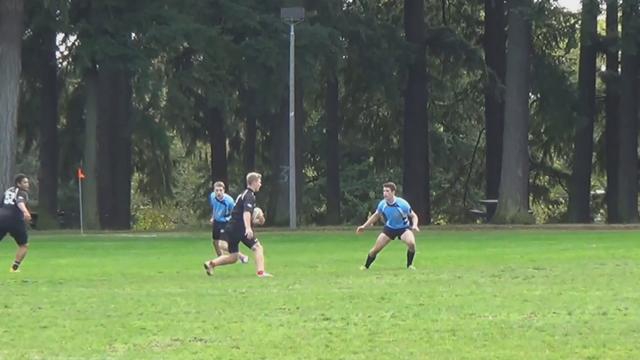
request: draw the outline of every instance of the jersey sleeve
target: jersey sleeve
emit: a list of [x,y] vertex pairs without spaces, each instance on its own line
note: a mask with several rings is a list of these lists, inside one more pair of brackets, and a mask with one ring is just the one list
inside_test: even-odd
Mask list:
[[208,198],[209,204],[211,207],[212,209],[214,206],[214,201],[215,195],[212,191],[212,194],[211,192]]
[[225,194],[226,202],[226,207],[229,214],[230,214],[233,209],[235,205],[235,202],[233,198],[227,194]]
[[379,202],[377,207],[376,212],[382,215],[383,215],[384,205],[384,200]]
[[17,195],[16,193],[15,203],[16,205],[20,203],[25,203],[25,205],[28,201],[28,194],[24,191],[18,191]]
[[410,204],[405,200],[403,200],[401,204],[402,204],[403,210],[404,210],[406,214],[410,215],[412,213],[412,209]]
[[244,199],[244,206],[243,211],[253,213],[255,206],[256,201],[255,196],[252,192],[247,192]]

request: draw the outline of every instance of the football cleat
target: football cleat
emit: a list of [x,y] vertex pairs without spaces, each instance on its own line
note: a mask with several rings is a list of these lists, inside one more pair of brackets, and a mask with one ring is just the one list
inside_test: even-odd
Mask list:
[[249,261],[249,256],[245,255],[239,255],[239,261],[243,264],[247,264]]
[[415,266],[411,265],[407,267],[407,270],[411,270],[415,271],[416,270]]
[[273,277],[273,275],[269,273],[265,272],[256,275],[261,278],[269,277]]
[[208,261],[203,264],[206,273],[209,277],[210,276],[213,274],[213,267],[210,266]]

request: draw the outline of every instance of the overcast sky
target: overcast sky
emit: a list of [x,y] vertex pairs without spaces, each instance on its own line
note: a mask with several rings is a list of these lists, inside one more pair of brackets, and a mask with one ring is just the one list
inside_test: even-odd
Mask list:
[[559,0],[558,3],[562,6],[568,9],[574,11],[578,11],[580,8],[580,4],[581,6],[580,0]]

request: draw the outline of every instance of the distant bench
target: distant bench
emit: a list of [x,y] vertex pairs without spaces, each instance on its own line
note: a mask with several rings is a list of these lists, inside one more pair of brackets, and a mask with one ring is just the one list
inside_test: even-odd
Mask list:
[[[469,212],[475,217],[480,220],[484,222],[487,222],[491,219],[488,219],[488,215],[487,208],[488,205],[496,205],[496,207],[498,203],[498,199],[481,199],[483,200],[479,200],[479,203],[484,206],[484,209],[470,209]],[[533,214],[533,209],[528,209],[529,214]]]

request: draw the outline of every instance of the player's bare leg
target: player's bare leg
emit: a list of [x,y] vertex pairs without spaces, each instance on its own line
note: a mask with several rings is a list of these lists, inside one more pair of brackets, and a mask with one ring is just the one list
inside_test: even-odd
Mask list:
[[[229,254],[227,241],[222,240],[213,240],[214,246],[217,256],[226,255],[224,254]],[[241,263],[244,264],[248,263],[249,259],[249,257],[241,252],[238,253],[238,258]]]
[[212,275],[214,268],[220,266],[232,264],[238,261],[238,253],[232,253],[230,254],[225,254],[220,256],[215,259],[208,261],[204,263],[204,267],[207,275]]
[[10,271],[14,272],[18,272],[19,270],[19,266],[26,256],[28,249],[28,244],[23,244],[25,245],[19,245],[16,254],[14,262],[11,267]]
[[[213,243],[214,250],[216,255],[219,256],[223,255],[223,253],[221,247],[221,240],[219,240],[213,239],[212,243]],[[226,242],[225,243],[226,245]],[[228,254],[228,251],[227,252]]]
[[376,258],[377,254],[383,250],[383,248],[387,246],[391,240],[390,238],[383,233],[380,233],[378,236],[374,245],[369,252],[365,265],[360,269],[368,269],[373,262]]
[[252,248],[253,253],[254,253],[256,268],[256,274],[260,277],[271,277],[272,275],[266,272],[265,271],[265,267],[264,250],[262,246],[258,241]]
[[414,270],[413,261],[416,251],[416,247],[415,236],[410,229],[402,234],[401,239],[407,246],[407,269]]
[[[215,240],[214,242],[214,246],[216,250],[217,255],[220,256],[225,254],[229,254],[227,241],[222,240]],[[238,252],[238,258],[241,263],[244,264],[248,263],[250,257],[246,255],[241,252]]]

